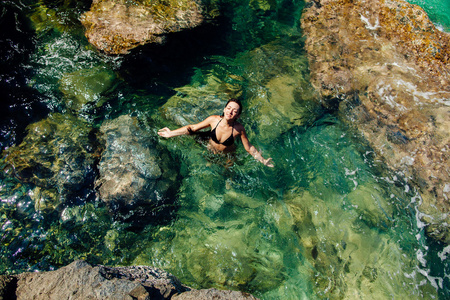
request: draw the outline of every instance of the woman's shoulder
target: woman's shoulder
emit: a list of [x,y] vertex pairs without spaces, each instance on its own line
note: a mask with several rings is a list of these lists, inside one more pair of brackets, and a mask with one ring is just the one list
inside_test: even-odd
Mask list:
[[212,121],[215,121],[221,118],[219,115],[211,115],[204,120]]

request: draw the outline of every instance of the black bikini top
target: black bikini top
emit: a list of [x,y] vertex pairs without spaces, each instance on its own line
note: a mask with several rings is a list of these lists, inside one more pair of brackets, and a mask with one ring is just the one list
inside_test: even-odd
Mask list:
[[219,124],[220,123],[222,119],[220,119],[220,120],[217,124],[215,128],[210,132],[210,137],[215,143],[224,145],[225,146],[230,146],[234,144],[233,130],[234,126],[232,126],[232,132],[230,137],[223,142],[221,144],[217,138],[216,133],[216,129]]

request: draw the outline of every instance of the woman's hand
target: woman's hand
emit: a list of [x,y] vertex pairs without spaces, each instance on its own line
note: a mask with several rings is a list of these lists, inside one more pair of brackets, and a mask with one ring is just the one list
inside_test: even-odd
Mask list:
[[274,166],[273,161],[272,163],[272,158],[267,158],[269,159],[262,159],[261,162],[266,166],[273,168]]
[[166,128],[163,128],[158,131],[158,135],[162,136],[163,137],[168,138],[172,137],[172,133],[170,129],[168,127],[164,127]]

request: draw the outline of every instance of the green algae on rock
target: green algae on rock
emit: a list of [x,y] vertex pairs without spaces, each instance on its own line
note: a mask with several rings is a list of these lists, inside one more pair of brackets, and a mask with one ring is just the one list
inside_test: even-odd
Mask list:
[[63,76],[60,81],[60,90],[65,96],[67,109],[68,108],[75,113],[79,113],[93,108],[100,107],[105,101],[102,95],[113,88],[114,81],[116,78],[115,74],[109,69],[102,67],[98,67],[90,69],[83,69]]
[[13,170],[13,174],[21,181],[32,183],[37,187],[32,194],[36,202],[36,209],[39,210],[43,208],[54,209],[69,200],[71,196],[92,184],[95,175],[94,168],[97,153],[101,147],[96,141],[94,131],[87,123],[72,116],[55,113],[46,118],[27,127],[27,135],[21,144],[5,150],[5,160],[8,166]]
[[428,233],[441,241],[450,242],[449,213],[450,190],[448,186],[450,176],[448,172],[449,160],[449,145],[450,83],[450,34],[439,31],[428,19],[427,15],[420,7],[401,1],[383,0],[367,1],[333,0],[310,1],[302,17],[302,27],[306,36],[305,47],[308,53],[311,69],[311,82],[322,95],[324,105],[331,108],[339,107],[340,115],[360,130],[371,145],[393,170],[399,171],[414,181],[420,190],[423,201],[420,209],[424,214],[421,220],[426,222]]
[[178,32],[185,29],[193,28],[199,25],[203,22],[204,18],[202,14],[203,8],[200,2],[196,0],[144,1],[116,0],[94,0],[90,11],[83,14],[81,21],[86,29],[86,37],[96,48],[109,54],[125,54],[135,47],[149,43],[162,43],[165,35],[171,32]]

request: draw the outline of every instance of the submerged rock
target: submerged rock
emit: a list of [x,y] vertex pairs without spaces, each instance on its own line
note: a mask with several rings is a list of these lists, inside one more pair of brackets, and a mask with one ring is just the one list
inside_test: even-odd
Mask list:
[[164,40],[164,36],[172,32],[178,32],[185,29],[193,28],[201,24],[204,18],[202,14],[203,9],[201,3],[196,0],[183,0],[169,1],[159,0],[155,1],[139,0],[127,1],[129,0],[94,0],[91,7],[91,10],[82,16],[81,21],[86,29],[86,36],[91,43],[100,50],[110,54],[126,54],[129,50],[141,45],[149,43],[160,43]]
[[102,155],[99,165],[99,177],[96,182],[101,199],[107,203],[113,208],[133,208],[140,205],[145,206],[156,207],[160,201],[162,201],[165,193],[168,189],[175,175],[168,171],[163,172],[172,168],[164,166],[159,154],[155,147],[155,144],[145,130],[140,127],[137,119],[124,115],[116,119],[105,122],[100,128],[105,144],[105,149]]
[[429,20],[426,14],[420,7],[398,0],[353,1],[349,0],[320,0],[310,1],[302,17],[302,25],[306,38],[305,47],[308,53],[311,69],[311,81],[315,88],[321,93],[324,105],[330,108],[338,108],[342,117],[356,126],[388,165],[414,180],[422,195],[423,203],[420,208],[428,218],[423,218],[431,235],[443,241],[450,242],[449,214],[450,210],[449,166],[450,90],[450,34],[439,31]]
[[69,109],[77,113],[81,111],[87,111],[93,108],[99,107],[104,103],[105,99],[102,95],[112,88],[116,77],[112,71],[103,67],[98,67],[90,69],[83,69],[63,76],[60,81],[60,90],[65,95],[66,105]]
[[[389,200],[380,198],[375,203],[371,195],[380,196],[376,182],[372,182],[347,195],[346,199],[342,199],[338,196],[333,199],[322,199],[320,195],[314,195],[308,191],[287,194],[284,201],[285,205],[280,210],[287,209],[291,217],[292,227],[298,235],[303,254],[313,267],[309,278],[320,298],[337,299],[353,299],[355,294],[362,298],[376,298],[383,299],[392,297],[398,299],[406,299],[418,294],[425,298],[431,298],[436,297],[436,290],[425,285],[412,292],[410,286],[418,283],[426,277],[414,278],[404,276],[414,272],[418,266],[409,258],[416,254],[409,249],[417,242],[413,235],[403,235],[400,242],[384,233],[388,229],[391,233],[393,228],[385,226],[385,222],[392,216],[392,212],[386,213],[383,209],[392,205]],[[323,185],[319,180],[311,183],[315,185]],[[346,210],[341,208],[346,205]]]
[[245,109],[251,112],[250,124],[251,128],[257,128],[256,133],[257,138],[266,143],[275,139],[295,126],[302,126],[312,123],[320,114],[320,106],[315,100],[317,94],[309,82],[309,77],[307,60],[304,55],[295,51],[296,45],[288,44],[270,43],[247,53],[238,59],[239,63],[246,66],[247,79],[248,83],[247,100],[248,105]]
[[[211,70],[211,74],[204,75],[189,85],[175,89],[178,93],[167,101],[161,109],[161,113],[164,117],[180,126],[199,122],[211,115],[222,113],[226,101],[231,98],[237,98],[242,99],[243,105],[242,123],[253,130],[247,130],[250,140],[254,142],[258,140],[266,143],[275,139],[295,126],[301,126],[312,123],[320,114],[321,107],[315,100],[317,94],[309,82],[308,64],[304,56],[294,52],[295,48],[277,43],[271,43],[244,54],[226,63],[231,66],[226,70]],[[232,69],[232,65],[237,65],[246,72]]]
[[93,183],[95,174],[94,166],[96,159],[95,153],[100,150],[100,146],[96,141],[94,131],[87,123],[68,115],[52,114],[47,118],[32,124],[27,127],[28,134],[20,145],[9,148],[4,153],[6,162],[10,167],[16,177],[22,181],[34,184],[36,187],[30,195],[35,202],[35,206],[37,210],[47,209],[51,210],[70,200]]
[[179,126],[183,126],[200,122],[205,119],[210,115],[221,114],[228,98],[230,94],[225,83],[215,76],[211,75],[205,78],[204,84],[197,84],[195,83],[182,87],[176,89],[177,94],[173,96],[161,107],[160,111],[163,117]]

